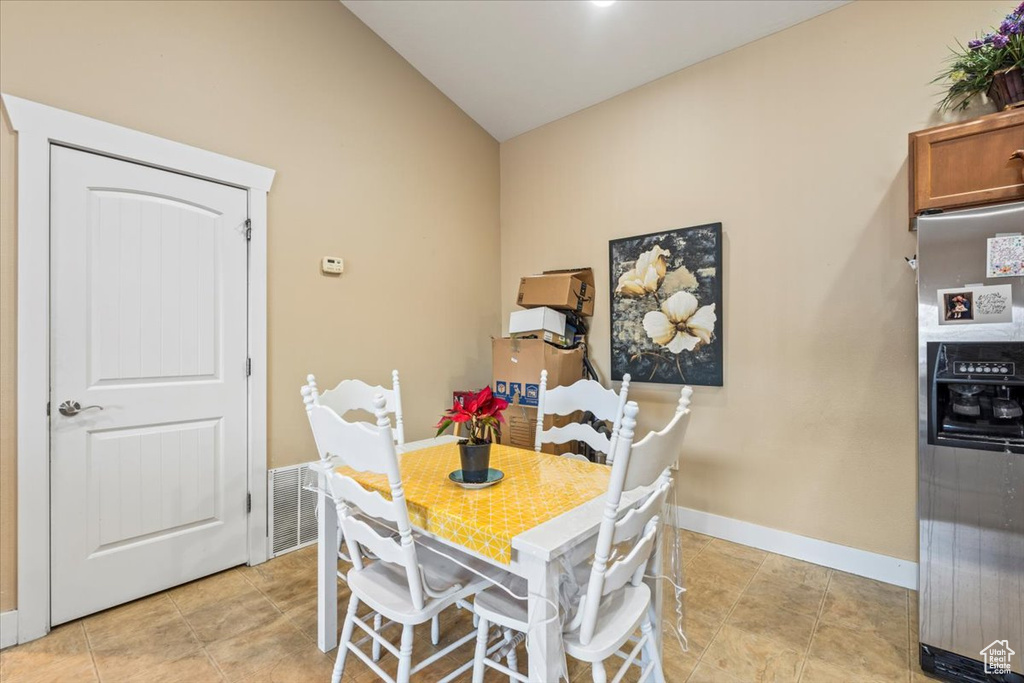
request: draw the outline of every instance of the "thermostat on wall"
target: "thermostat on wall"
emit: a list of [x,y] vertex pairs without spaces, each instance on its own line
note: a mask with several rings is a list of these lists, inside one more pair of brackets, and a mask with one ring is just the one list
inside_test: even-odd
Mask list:
[[322,274],[340,274],[344,272],[344,263],[342,258],[336,257],[323,257],[321,265]]

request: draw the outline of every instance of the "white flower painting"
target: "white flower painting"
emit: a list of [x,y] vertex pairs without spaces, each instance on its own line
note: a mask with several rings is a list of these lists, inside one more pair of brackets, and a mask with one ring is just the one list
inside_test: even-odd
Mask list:
[[721,386],[723,382],[721,317],[721,224],[717,223],[610,241],[611,301],[611,355],[613,380],[629,373],[635,381]]

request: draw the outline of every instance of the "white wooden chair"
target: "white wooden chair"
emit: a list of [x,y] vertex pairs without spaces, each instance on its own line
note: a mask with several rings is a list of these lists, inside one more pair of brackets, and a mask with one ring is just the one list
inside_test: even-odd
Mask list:
[[[650,606],[651,593],[643,577],[656,542],[658,518],[671,483],[667,460],[660,460],[661,470],[643,466],[633,471],[633,455],[630,450],[638,407],[634,401],[625,406],[619,438],[618,456],[613,463],[610,482],[586,592],[581,596],[575,618],[564,628],[563,641],[567,655],[592,664],[592,676],[596,683],[607,681],[603,661],[616,654],[626,660],[613,679],[618,682],[635,662],[642,666],[640,681],[646,681],[652,676],[657,683],[664,683],[664,674],[656,650]],[[528,631],[527,602],[513,599],[499,589],[492,588],[480,593],[475,600],[475,610],[479,618],[474,666],[473,683],[482,683],[486,666],[525,683],[528,679],[488,657],[486,647],[488,632],[492,625],[521,632]],[[652,487],[647,494],[619,520],[618,509],[622,492],[627,483]],[[610,558],[612,546],[627,547],[628,551]],[[619,651],[628,642],[633,648],[628,653]],[[646,663],[637,661],[642,652]],[[635,637],[638,627],[642,633]]]
[[[401,446],[405,444],[399,373],[397,369],[392,371],[392,389],[387,389],[379,385],[369,385],[358,379],[344,379],[334,388],[320,393],[315,376],[311,374],[307,375],[307,387],[319,405],[328,406],[344,419],[349,412],[360,411],[372,414],[374,398],[378,395],[384,395],[386,402],[386,411],[394,417],[393,430],[397,446]],[[304,397],[308,394],[305,387],[302,392]]]
[[[542,370],[538,398],[535,450],[539,452],[544,443],[562,444],[571,441],[582,441],[595,450],[605,454],[607,464],[612,464],[617,450],[614,446],[618,438],[624,408],[626,404],[630,379],[630,375],[624,375],[619,393],[605,387],[593,380],[580,380],[569,386],[547,388],[547,370]],[[545,416],[568,415],[578,411],[590,411],[597,419],[612,422],[611,436],[603,434],[586,424],[576,423],[544,430]],[[588,459],[580,454],[566,454],[567,457],[583,460]]]
[[[320,393],[315,376],[308,373],[306,383],[301,390],[308,418],[314,406],[324,406],[331,410],[342,419],[351,412],[358,411],[373,414],[374,398],[379,395],[385,397],[385,409],[394,419],[394,430],[396,445],[404,446],[404,436],[399,371],[392,370],[392,390],[379,386],[371,386],[360,380],[354,379],[343,380],[333,389]],[[324,435],[319,435],[310,418],[313,435],[322,462],[332,467],[345,463],[344,443],[333,443]],[[339,525],[337,538],[339,559],[348,565],[353,563],[342,547],[344,533]],[[435,617],[432,621],[431,635],[432,643],[436,645],[441,637],[439,619]],[[375,660],[379,659],[380,647],[374,642],[373,655]],[[380,631],[382,620],[378,614],[375,618],[375,628]],[[337,574],[340,579],[347,581],[345,571],[339,570]]]
[[641,439],[630,446],[624,443],[630,458],[630,462],[624,487],[627,491],[650,482],[667,470],[674,469],[681,453],[682,445],[690,414],[689,406],[693,392],[690,386],[683,386],[673,417],[663,429],[650,432]]
[[[377,426],[343,421],[331,408],[314,404],[309,410],[309,418],[315,433],[330,443],[346,443],[345,464],[354,470],[386,474],[390,485],[391,499],[365,489],[353,479],[336,473],[330,480],[332,497],[341,502],[339,518],[353,566],[347,575],[351,593],[332,678],[333,683],[340,683],[348,653],[354,654],[383,680],[393,683],[407,683],[413,673],[431,664],[474,638],[473,632],[414,665],[412,659],[414,626],[427,622],[444,610],[478,591],[488,583],[456,564],[432,553],[419,554],[412,534],[385,397],[379,394],[373,402]],[[357,625],[378,645],[398,659],[397,677],[393,679],[375,661],[353,643],[353,631]],[[366,603],[374,613],[403,626],[399,649],[357,615],[360,603]],[[397,528],[397,536],[380,534],[380,526],[373,525],[359,512]],[[472,662],[468,662],[441,681],[450,681],[469,668]],[[369,564],[364,559],[364,548],[379,559]],[[465,564],[475,564],[468,557]]]

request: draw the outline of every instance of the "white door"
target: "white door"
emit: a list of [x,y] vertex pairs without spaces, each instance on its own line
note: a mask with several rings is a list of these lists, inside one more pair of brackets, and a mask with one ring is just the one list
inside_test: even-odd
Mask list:
[[[247,561],[247,194],[244,190],[54,145],[51,149],[51,622],[56,625]],[[60,406],[67,401],[79,404],[77,409]]]

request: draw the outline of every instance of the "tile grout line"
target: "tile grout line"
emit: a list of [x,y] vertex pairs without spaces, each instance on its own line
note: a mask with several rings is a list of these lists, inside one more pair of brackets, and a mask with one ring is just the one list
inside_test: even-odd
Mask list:
[[[827,575],[825,586],[823,590],[815,616],[815,621],[812,627],[811,635],[806,646],[804,647],[803,654],[800,661],[800,666],[797,672],[797,682],[801,675],[809,653],[814,634],[821,616],[831,580],[834,570],[830,568],[822,567],[827,570]],[[793,652],[798,652],[798,651],[781,643],[770,636],[754,633],[745,629],[740,626],[733,626],[738,630],[742,631],[751,635],[764,637],[775,642],[779,645],[783,645],[784,649],[787,649]],[[768,557],[774,555],[780,557],[786,557],[777,554],[769,552],[762,565],[767,561]],[[756,571],[754,578],[760,573],[760,566],[757,573]],[[785,608],[779,608],[784,612],[789,611]],[[734,612],[736,604],[734,605],[733,610]],[[746,589],[744,588],[744,594]],[[730,612],[730,617],[732,612]]]
[[[269,602],[274,609],[278,612],[280,616],[284,617],[290,626],[296,630],[305,640],[310,641],[316,646],[317,644],[315,637],[311,638],[297,626],[291,618],[278,606],[276,602],[242,572],[236,568],[232,570],[235,571],[240,575],[242,579],[258,592],[263,598]],[[250,675],[259,673],[265,669],[269,670],[279,662],[269,664],[265,667],[252,671]],[[224,680],[230,680],[226,675]],[[295,651],[299,651],[297,647]],[[320,653],[326,655],[328,653]]]
[[[315,645],[318,645],[316,636],[307,634],[278,606],[276,602],[242,572],[238,571],[239,575],[262,596],[267,600],[280,615],[284,617],[293,628],[300,633],[301,636]],[[320,653],[326,655],[329,653]]]
[[96,680],[102,683],[102,679],[96,661],[88,631],[85,625],[85,620],[84,618],[79,621],[80,626],[82,630],[93,667],[94,673],[96,677]]
[[834,573],[834,569],[828,569],[828,573],[826,582],[815,619],[810,638],[804,652],[797,678],[798,683],[802,679],[806,665],[821,619],[831,583]]
[[228,678],[221,668],[219,664],[213,656],[208,651],[205,644],[200,637],[189,620],[184,614],[169,590],[166,593],[168,598],[197,641],[200,645],[199,649],[205,654],[223,680],[227,681]]
[[[266,599],[281,616],[287,617],[284,612],[276,603],[273,599],[262,590],[243,573],[239,572],[243,580],[244,580],[257,591],[260,595]],[[294,625],[290,618],[287,619]]]
[[[759,573],[764,564],[772,553],[766,551],[765,555],[758,564],[757,568],[739,592],[735,600],[732,604],[728,612],[710,639],[707,646],[697,659],[697,664],[694,669],[687,678],[688,681],[700,666],[706,653],[711,647],[731,616],[743,595],[753,581],[754,577]],[[705,548],[711,545],[710,541]],[[728,672],[724,672],[731,676],[733,675]],[[716,666],[712,668],[719,670]]]

